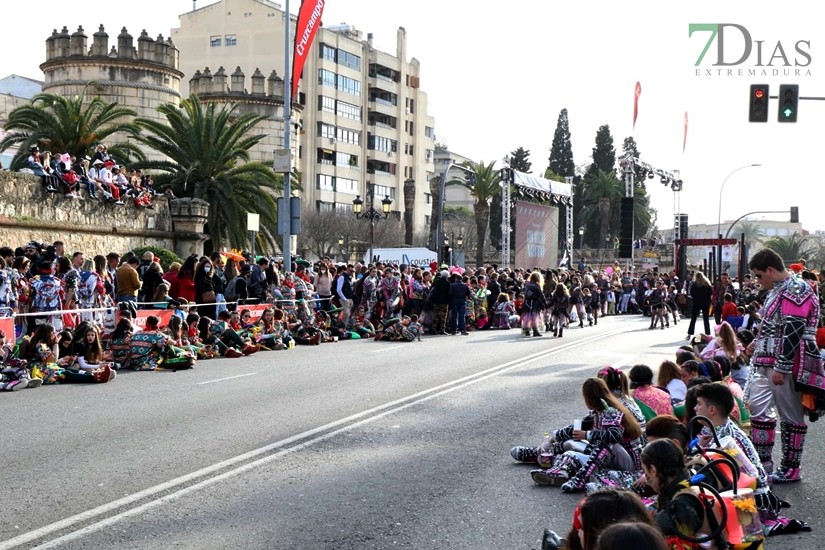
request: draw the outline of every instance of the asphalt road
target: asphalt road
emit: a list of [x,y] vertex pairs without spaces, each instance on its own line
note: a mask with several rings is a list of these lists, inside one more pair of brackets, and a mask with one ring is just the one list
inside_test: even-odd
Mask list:
[[[686,326],[649,332],[646,320],[636,316],[607,318],[597,327],[569,330],[564,339],[521,337],[517,329],[427,338],[421,343],[350,341],[278,352],[262,352],[246,359],[202,361],[191,372],[125,372],[109,385],[45,387],[0,396],[2,473],[0,548],[127,549],[391,549],[537,549],[545,526],[563,532],[570,527],[573,508],[581,497],[532,484],[528,466],[515,464],[508,454],[512,445],[538,442],[543,432],[559,427],[586,412],[580,397],[580,382],[605,365],[659,364],[681,344]],[[788,514],[810,522],[814,533],[770,539],[768,548],[811,548],[824,539],[822,453],[822,423],[813,424],[803,463],[805,481],[776,491],[794,504]]]

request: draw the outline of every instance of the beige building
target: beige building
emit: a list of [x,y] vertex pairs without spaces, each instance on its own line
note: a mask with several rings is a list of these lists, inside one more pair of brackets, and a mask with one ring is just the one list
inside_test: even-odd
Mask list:
[[[765,235],[759,239],[766,240],[772,237],[789,238],[793,233],[805,234],[801,224],[781,221],[758,219],[744,219],[734,225],[728,238],[740,239],[741,235],[737,230],[742,222],[746,222],[758,226]],[[709,239],[716,238],[719,233],[719,227],[715,224],[696,224],[688,226],[688,238],[695,239]],[[703,261],[707,259],[710,253],[710,248],[692,246],[687,248],[687,264],[692,265],[701,265]],[[734,220],[721,221],[721,233],[724,238],[728,233]],[[673,243],[674,237],[674,229],[661,232],[665,243]],[[734,244],[731,250],[732,257],[737,259],[739,252],[739,246]],[[749,247],[749,256],[759,249],[759,245]],[[736,264],[735,260],[731,262],[724,262]]]
[[[415,180],[414,222],[416,229],[422,228],[429,213],[426,196],[429,191],[426,173],[433,172],[434,148],[434,119],[427,115],[427,96],[420,88],[420,64],[415,58],[407,61],[406,30],[398,28],[396,52],[388,53],[373,49],[371,34],[366,37],[350,25],[320,27],[307,59],[295,102],[305,107],[300,115],[298,167],[302,174],[304,205],[309,208],[350,212],[357,194],[366,199],[368,183],[373,185],[377,202],[385,195],[393,199],[392,210],[398,220],[402,219],[405,180]],[[284,67],[284,12],[281,5],[267,0],[223,0],[180,16],[180,27],[171,31],[173,40],[181,52],[181,69],[188,77],[198,70],[243,67],[246,71],[275,69],[282,78]],[[181,92],[185,95],[190,92],[184,81]],[[296,27],[292,16],[292,33]]]
[[[459,207],[463,207],[473,211],[475,200],[471,195],[469,189],[463,186],[457,185],[445,186],[445,206]],[[442,176],[449,160],[451,160],[453,165],[460,165],[465,162],[476,162],[469,158],[448,150],[448,149],[437,148],[434,155],[435,161],[433,176]],[[451,168],[446,181],[465,178],[461,170]]]

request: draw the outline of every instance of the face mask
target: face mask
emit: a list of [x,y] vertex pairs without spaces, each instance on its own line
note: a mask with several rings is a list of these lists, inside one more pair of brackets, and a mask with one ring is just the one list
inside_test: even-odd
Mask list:
[[206,272],[210,272],[211,270],[211,266],[204,266],[204,271]]

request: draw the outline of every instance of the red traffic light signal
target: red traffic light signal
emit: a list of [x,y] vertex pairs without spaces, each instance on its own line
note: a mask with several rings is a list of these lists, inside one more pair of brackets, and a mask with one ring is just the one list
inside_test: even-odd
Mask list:
[[765,85],[751,85],[749,99],[749,122],[767,122],[768,115],[769,87],[766,83]]

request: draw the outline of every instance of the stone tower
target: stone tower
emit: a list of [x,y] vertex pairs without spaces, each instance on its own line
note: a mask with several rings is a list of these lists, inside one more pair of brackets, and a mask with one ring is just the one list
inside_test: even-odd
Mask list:
[[[222,66],[213,74],[207,66],[203,71],[197,70],[189,81],[190,93],[198,95],[202,101],[224,105],[236,103],[240,104],[235,112],[239,114],[250,112],[267,117],[254,127],[253,133],[266,134],[265,138],[250,150],[250,160],[271,164],[274,158],[274,150],[283,148],[284,134],[284,82],[274,69],[267,78],[258,68],[252,75],[250,89],[246,87],[245,75],[239,66],[229,75]],[[290,142],[296,160],[299,142],[296,128],[293,126]],[[292,121],[299,120],[302,106],[293,104]]]
[[46,41],[46,60],[40,67],[44,74],[43,92],[52,93],[70,97],[78,95],[87,87],[86,96],[90,99],[97,96],[107,102],[116,102],[120,105],[135,110],[141,118],[166,119],[155,110],[160,105],[166,103],[180,104],[180,82],[184,75],[179,69],[179,52],[170,38],[165,40],[161,34],[154,40],[144,30],[138,38],[136,48],[133,38],[124,27],[117,38],[117,45],[109,45],[109,36],[101,24],[99,30],[93,34],[90,48],[87,34],[81,25],[72,35],[65,26],[61,32],[55,31]]

